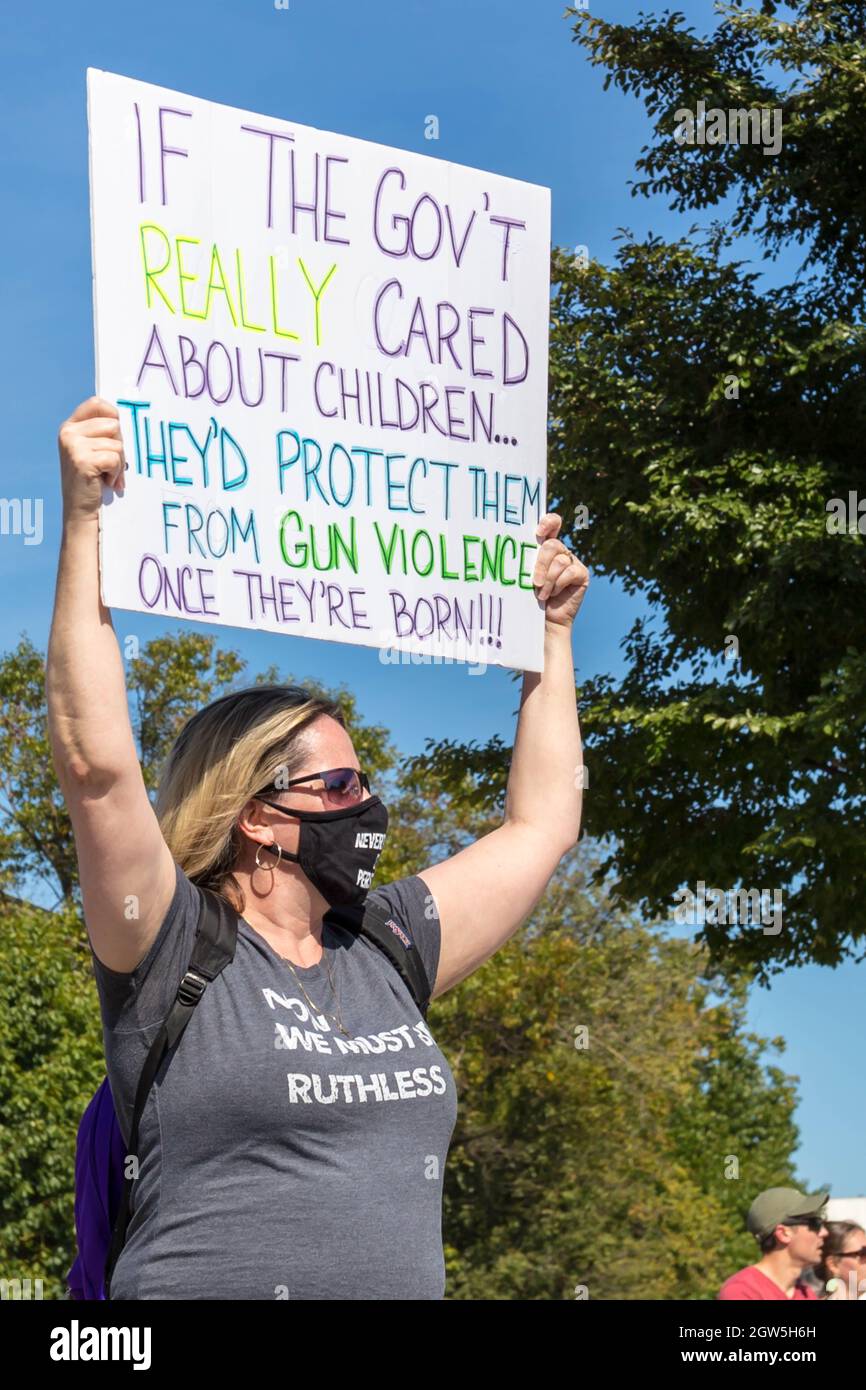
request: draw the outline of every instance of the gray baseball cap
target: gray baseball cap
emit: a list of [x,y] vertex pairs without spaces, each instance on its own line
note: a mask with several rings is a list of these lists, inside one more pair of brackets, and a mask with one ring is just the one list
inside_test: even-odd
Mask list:
[[805,1217],[819,1217],[829,1197],[829,1192],[808,1195],[794,1188],[777,1187],[766,1190],[758,1195],[750,1206],[746,1220],[747,1229],[757,1238],[770,1233],[778,1224],[785,1224],[787,1219]]

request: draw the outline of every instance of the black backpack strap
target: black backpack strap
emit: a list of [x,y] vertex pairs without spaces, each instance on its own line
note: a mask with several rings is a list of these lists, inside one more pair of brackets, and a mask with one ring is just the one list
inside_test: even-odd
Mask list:
[[[206,988],[235,957],[238,916],[224,899],[211,890],[195,885],[201,899],[200,911],[195,940],[187,971],[180,983],[174,1003],[151,1047],[140,1075],[136,1093],[126,1158],[137,1157],[140,1122],[153,1081],[166,1054],[179,1040]],[[120,1205],[113,1230],[104,1277],[106,1299],[110,1298],[110,1282],[116,1262],[125,1243],[129,1217],[133,1178],[125,1173]]]
[[367,901],[358,905],[345,905],[329,909],[324,920],[345,928],[354,934],[366,937],[386,955],[407,985],[423,1017],[426,1017],[432,991],[420,953],[414,943],[402,927],[392,921],[388,913],[376,904]]

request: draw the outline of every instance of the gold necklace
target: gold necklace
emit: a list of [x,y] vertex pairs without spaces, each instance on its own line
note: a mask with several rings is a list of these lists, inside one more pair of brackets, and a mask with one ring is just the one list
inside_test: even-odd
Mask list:
[[276,952],[280,957],[290,968],[300,989],[311,1008],[320,1015],[325,1014],[340,1030],[347,1038],[351,1036],[350,1032],[346,1029],[342,1020],[342,1015],[333,980],[330,964],[322,941],[323,956],[332,993],[336,1002],[339,1019],[312,1001],[295,969],[294,964],[287,958]]

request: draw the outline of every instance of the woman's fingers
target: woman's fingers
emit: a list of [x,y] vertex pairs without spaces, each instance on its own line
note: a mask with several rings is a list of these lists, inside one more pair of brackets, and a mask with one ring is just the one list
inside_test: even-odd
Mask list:
[[[550,536],[542,542],[537,555],[533,573],[533,583],[537,585],[545,582],[550,564],[557,557],[561,555],[570,556],[571,553],[561,541]],[[559,519],[553,518],[558,523]]]
[[561,517],[555,513],[545,513],[539,520],[536,531],[536,536],[538,540],[542,542],[557,536],[561,526]]
[[122,443],[113,441],[105,441],[91,449],[91,457],[106,485],[117,490],[117,483],[123,479],[126,468],[126,462],[124,457]]
[[60,427],[58,438],[61,468],[61,483],[65,516],[92,516],[101,507],[104,486],[119,491],[126,470],[118,408],[110,402],[96,395],[80,403]]
[[105,437],[122,439],[119,419],[111,417],[100,416],[86,419],[77,423],[76,427],[77,433],[84,437],[93,438]]
[[541,587],[537,596],[540,602],[544,602],[551,594],[555,582],[562,574],[570,569],[572,558],[571,554],[564,548],[560,551],[554,554],[545,567],[540,581]]
[[579,587],[588,582],[588,570],[576,557],[572,557],[571,562],[558,577],[552,588],[551,597],[555,596],[566,588],[572,586]]
[[118,443],[110,447],[98,447],[91,450],[89,455],[100,467],[111,465],[116,466],[118,462],[123,461],[123,451],[122,444]]
[[96,417],[116,416],[119,421],[119,412],[116,406],[101,397],[94,395],[79,404],[68,418],[68,422],[81,422]]

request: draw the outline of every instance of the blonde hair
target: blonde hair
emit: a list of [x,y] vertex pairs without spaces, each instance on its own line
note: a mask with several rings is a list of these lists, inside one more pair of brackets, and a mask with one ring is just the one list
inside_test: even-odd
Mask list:
[[159,781],[155,810],[164,837],[175,860],[191,880],[222,894],[241,913],[244,909],[244,895],[233,873],[244,843],[235,822],[245,803],[270,784],[299,772],[305,757],[303,730],[315,719],[325,714],[346,727],[340,706],[299,686],[263,684],[223,696],[195,713],[182,728],[170,750]]

